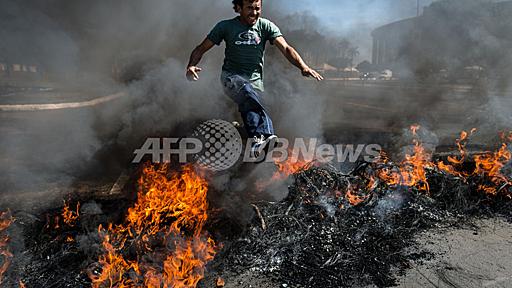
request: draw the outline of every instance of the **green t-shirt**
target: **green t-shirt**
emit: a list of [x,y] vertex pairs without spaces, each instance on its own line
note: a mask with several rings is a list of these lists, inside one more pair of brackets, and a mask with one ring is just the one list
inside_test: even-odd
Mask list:
[[247,78],[251,83],[254,88],[263,91],[263,77],[264,55],[265,45],[268,40],[273,45],[273,40],[282,35],[278,27],[273,23],[267,19],[261,18],[252,26],[248,26],[241,23],[238,17],[231,19],[222,21],[217,24],[206,37],[218,46],[224,40],[226,44],[224,64],[222,69],[229,74],[236,74]]

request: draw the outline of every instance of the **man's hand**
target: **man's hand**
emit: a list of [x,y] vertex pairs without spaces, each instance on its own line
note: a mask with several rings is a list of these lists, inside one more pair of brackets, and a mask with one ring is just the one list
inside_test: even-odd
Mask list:
[[303,68],[301,72],[303,76],[308,77],[312,77],[316,79],[318,81],[320,81],[324,79],[322,75],[321,75],[316,71],[307,66],[304,68]]
[[202,43],[197,46],[191,53],[189,62],[187,66],[186,75],[187,79],[191,81],[196,81],[200,78],[198,74],[202,69],[196,66],[200,61],[203,55],[215,45],[212,41],[207,38],[205,38]]
[[301,70],[302,75],[306,77],[312,77],[319,81],[324,79],[319,73],[309,67],[303,60],[297,51],[291,46],[287,43],[283,36],[278,36],[274,41],[274,43],[282,53],[288,60],[288,61]]
[[199,72],[203,69],[196,66],[189,66],[188,68],[187,66],[186,76],[189,81],[197,81],[199,78]]

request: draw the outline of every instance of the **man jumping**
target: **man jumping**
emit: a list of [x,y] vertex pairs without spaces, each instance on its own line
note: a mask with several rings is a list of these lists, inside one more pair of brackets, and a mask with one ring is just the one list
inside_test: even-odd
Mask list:
[[186,73],[187,79],[195,81],[199,79],[199,73],[202,69],[197,66],[203,55],[215,45],[219,45],[223,40],[226,42],[225,57],[221,75],[221,80],[225,93],[238,104],[245,128],[249,137],[254,138],[251,149],[251,155],[257,158],[267,143],[276,138],[272,122],[268,113],[261,103],[261,98],[260,94],[264,91],[263,82],[264,53],[266,42],[276,45],[289,62],[301,70],[303,76],[312,77],[319,81],[324,80],[322,76],[306,64],[296,50],[287,43],[277,26],[269,20],[260,17],[262,9],[262,0],[234,0],[233,3],[235,12],[240,14],[237,17],[219,22],[211,31],[203,42],[192,51]]

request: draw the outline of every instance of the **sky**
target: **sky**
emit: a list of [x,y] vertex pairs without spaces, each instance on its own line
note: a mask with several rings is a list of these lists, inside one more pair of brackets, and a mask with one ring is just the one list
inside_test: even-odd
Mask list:
[[[416,16],[417,6],[417,0],[318,0],[314,1],[308,0],[273,0],[278,3],[279,7],[289,12],[309,11],[320,18],[322,23],[331,29],[342,32],[355,26],[362,23],[377,26],[390,22],[402,19]],[[423,7],[428,6],[433,0],[419,0],[421,12]]]
[[[346,37],[352,42],[359,47],[360,53],[359,60],[371,59],[371,31],[380,26],[395,21],[416,16],[417,10],[417,0],[314,0],[267,0],[270,1],[275,1],[277,6],[285,12],[298,12],[307,11],[318,17],[322,25],[326,28],[328,33],[332,33],[342,37]],[[421,14],[422,8],[431,4],[433,0],[419,0]]]

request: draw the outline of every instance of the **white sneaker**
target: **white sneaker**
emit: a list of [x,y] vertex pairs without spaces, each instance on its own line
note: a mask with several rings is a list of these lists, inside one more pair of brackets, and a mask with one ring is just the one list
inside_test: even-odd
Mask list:
[[263,136],[259,136],[261,137],[254,136],[254,138],[253,142],[251,146],[250,154],[251,158],[258,159],[262,153],[263,151],[268,152],[269,145],[268,144],[273,141],[277,139],[277,135],[271,135],[267,137]]

